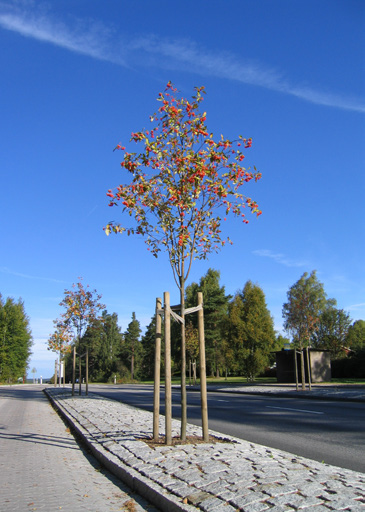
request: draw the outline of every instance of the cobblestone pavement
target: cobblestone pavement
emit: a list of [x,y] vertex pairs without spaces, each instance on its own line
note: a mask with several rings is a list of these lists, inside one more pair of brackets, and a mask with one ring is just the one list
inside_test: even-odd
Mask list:
[[54,410],[39,386],[16,386],[10,387],[0,386],[0,512],[44,511],[49,512],[57,511],[70,512],[86,511],[91,512],[113,512],[118,511],[141,512],[145,511],[156,512],[156,508],[149,504],[134,493],[114,475],[107,471],[90,455],[81,449],[68,427]]
[[[71,397],[70,391],[48,387],[47,391],[61,411],[78,430],[98,457],[122,479],[138,492],[147,497],[162,510],[173,512],[178,510],[212,512],[233,512],[237,511],[258,512],[264,511],[277,512],[291,512],[299,510],[312,510],[316,512],[340,511],[365,512],[365,474],[323,464],[278,450],[251,443],[210,431],[214,435],[227,442],[203,444],[189,444],[170,447],[163,445],[151,447],[142,440],[152,435],[152,413],[95,395]],[[199,427],[188,425],[188,436],[202,434]],[[173,435],[178,435],[180,423],[173,420]],[[164,432],[164,417],[160,417],[160,432]]]

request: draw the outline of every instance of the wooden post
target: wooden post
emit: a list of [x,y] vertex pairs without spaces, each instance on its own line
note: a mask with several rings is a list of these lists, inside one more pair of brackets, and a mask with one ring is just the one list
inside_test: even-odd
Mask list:
[[305,382],[305,372],[304,353],[304,347],[302,347],[300,353],[301,368],[302,384],[302,391],[305,391],[306,387]]
[[[199,350],[200,372],[201,403],[202,423],[202,427],[203,439],[206,443],[209,441],[208,420],[207,394],[206,379],[206,372],[205,349],[204,322],[204,318],[203,307],[198,312],[198,320],[199,342]],[[198,292],[198,305],[203,305],[203,296],[202,292]]]
[[298,375],[297,358],[297,351],[295,347],[294,349],[294,367],[296,383],[296,391],[299,391],[298,382]]
[[80,354],[79,355],[79,393],[80,397],[82,393],[82,389],[81,376],[82,378],[81,364],[82,358]]
[[169,292],[164,292],[164,316],[165,338],[165,437],[167,446],[172,444],[171,421],[172,423],[172,404],[171,381],[171,349],[170,306],[170,297]]
[[[57,387],[58,378],[58,374],[57,370],[58,366],[58,362],[59,361],[55,360],[55,368],[54,383],[54,387]],[[33,375],[33,384],[34,382],[34,373]]]
[[159,309],[161,312],[162,306],[162,299],[157,297],[156,302],[156,310],[155,333],[155,356],[154,379],[154,398],[153,421],[153,438],[156,442],[159,437],[159,423],[160,401],[160,376],[161,354],[161,333],[162,321],[161,316],[159,313]]
[[73,362],[72,379],[72,396],[74,396],[75,381],[76,363],[76,347],[74,344],[73,349]]
[[307,358],[307,362],[308,380],[309,390],[310,392],[312,388],[311,383],[311,367],[310,356],[310,352],[308,347],[306,347]]
[[64,357],[63,364],[63,387],[65,387],[65,379],[66,369],[65,371],[66,366],[65,362],[65,358]]
[[86,387],[85,391],[86,397],[88,394],[88,367],[89,361],[88,346],[86,349]]

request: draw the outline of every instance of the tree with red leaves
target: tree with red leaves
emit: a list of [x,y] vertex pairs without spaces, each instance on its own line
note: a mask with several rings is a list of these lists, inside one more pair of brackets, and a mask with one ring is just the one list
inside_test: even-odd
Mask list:
[[247,183],[261,179],[261,173],[243,167],[244,155],[242,151],[251,147],[252,139],[240,136],[234,141],[222,137],[217,142],[206,128],[206,112],[201,112],[200,107],[203,100],[204,87],[196,87],[191,101],[179,97],[177,89],[169,82],[164,93],[159,93],[158,100],[161,104],[157,112],[150,117],[152,128],[132,133],[130,142],[142,147],[141,151],[129,152],[119,143],[115,149],[123,151],[124,155],[121,165],[130,175],[130,182],[109,190],[110,206],[120,206],[135,221],[128,227],[112,221],[104,228],[106,233],[122,233],[142,235],[152,254],[156,257],[161,250],[167,250],[175,281],[180,291],[182,325],[181,360],[182,371],[181,394],[182,415],[181,424],[181,439],[186,439],[186,376],[184,308],[185,284],[190,272],[193,259],[205,259],[209,253],[216,252],[231,239],[222,237],[221,227],[229,213],[246,223],[245,208],[258,216],[262,213],[253,199],[244,195],[242,190]]

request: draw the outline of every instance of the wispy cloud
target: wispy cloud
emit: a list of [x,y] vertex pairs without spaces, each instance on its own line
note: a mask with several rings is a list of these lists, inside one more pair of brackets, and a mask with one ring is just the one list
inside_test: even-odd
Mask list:
[[290,267],[303,267],[308,265],[308,262],[301,260],[296,261],[288,258],[283,254],[281,253],[276,253],[270,250],[266,249],[260,249],[262,250],[257,250],[253,251],[253,255],[254,254],[261,257],[266,257],[272,259],[278,263],[285,266]]
[[354,304],[346,307],[345,309],[351,311],[357,311],[361,310],[365,308],[365,303],[360,303],[358,304]]
[[55,19],[49,11],[44,9],[41,4],[28,1],[0,3],[0,27],[7,30],[93,58],[111,62],[125,67],[134,66],[156,66],[166,69],[182,69],[204,76],[208,75],[261,87],[296,97],[315,104],[361,112],[365,112],[365,103],[363,98],[355,98],[325,92],[299,84],[291,84],[281,72],[254,61],[244,61],[236,55],[207,49],[190,40],[171,40],[150,34],[143,37],[131,38],[127,33],[123,36],[112,27],[108,27],[100,22],[89,20],[79,20],[69,17],[62,22]]
[[83,54],[96,59],[114,62],[118,64],[123,64],[121,56],[116,57],[109,50],[113,32],[103,25],[96,22],[90,23],[78,21],[74,21],[72,25],[52,19],[47,13],[35,12],[28,10],[18,11],[16,7],[0,14],[0,26],[5,29],[15,32],[25,37],[27,37],[58,46],[77,53]]
[[35,280],[39,280],[58,283],[62,283],[65,284],[65,281],[63,281],[58,279],[31,275],[18,272],[14,271],[11,270],[6,267],[0,267],[0,272],[6,274],[8,274],[27,279]]

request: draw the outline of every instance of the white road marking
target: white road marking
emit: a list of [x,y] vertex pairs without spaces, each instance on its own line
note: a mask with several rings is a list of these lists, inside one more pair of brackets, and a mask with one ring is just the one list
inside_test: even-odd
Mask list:
[[291,411],[308,413],[313,414],[324,414],[324,412],[320,412],[307,410],[298,409],[281,407],[270,406],[266,406],[266,408],[276,409],[283,410]]

